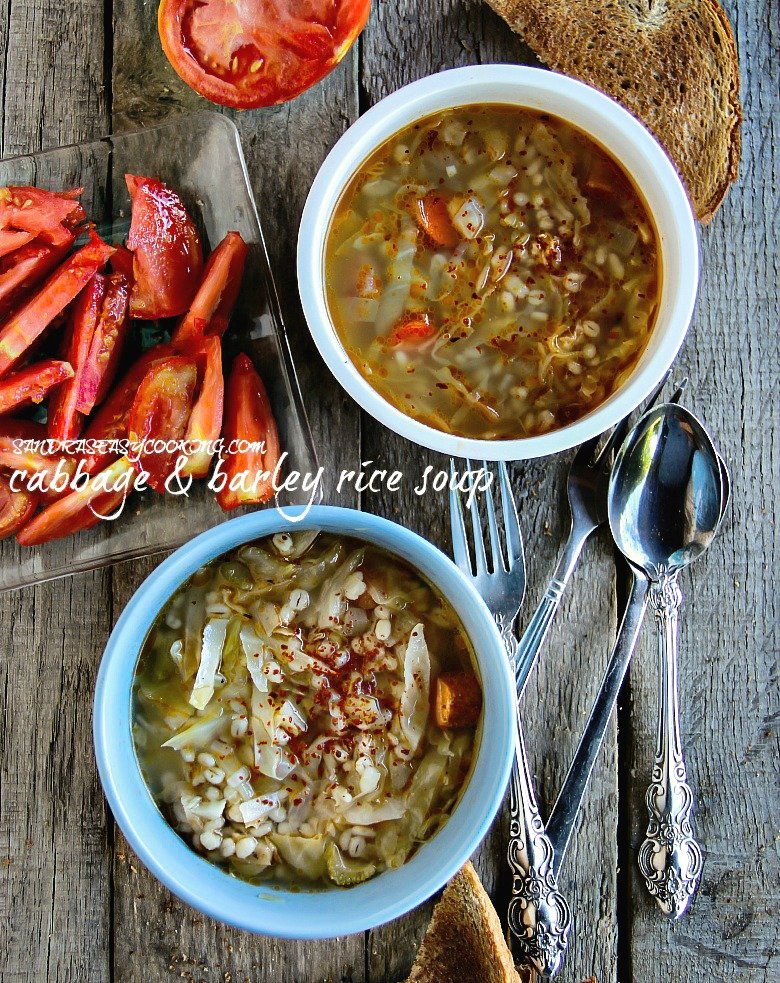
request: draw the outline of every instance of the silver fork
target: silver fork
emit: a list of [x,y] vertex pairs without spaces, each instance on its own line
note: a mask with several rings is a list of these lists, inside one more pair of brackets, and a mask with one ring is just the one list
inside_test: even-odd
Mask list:
[[[516,751],[510,786],[510,837],[508,860],[513,876],[513,887],[509,910],[509,924],[524,955],[543,976],[554,975],[562,964],[571,921],[570,908],[558,889],[554,865],[554,854],[538,809],[526,753],[519,711],[516,718]],[[506,465],[502,462],[498,467],[504,537],[499,532],[491,488],[484,495],[490,545],[491,569],[488,565],[476,495],[472,490],[470,507],[473,546],[473,563],[469,550],[462,502],[453,480],[450,486],[450,509],[453,555],[461,571],[471,578],[497,623],[510,661],[515,659],[516,643],[512,629],[523,599],[526,581],[524,551],[517,513],[509,483]],[[455,479],[455,465],[450,461],[451,476]]]
[[[567,494],[570,512],[570,527],[567,539],[546,591],[520,640],[515,663],[516,682],[518,697],[522,699],[527,681],[560,603],[561,598],[576,565],[585,542],[596,529],[607,522],[607,488],[611,471],[613,452],[620,447],[628,431],[629,420],[626,416],[611,432],[599,450],[599,444],[604,434],[595,437],[580,446],[571,463],[567,480]],[[648,400],[646,410],[653,406],[669,376],[667,372]],[[687,378],[673,398],[678,398],[687,382]]]

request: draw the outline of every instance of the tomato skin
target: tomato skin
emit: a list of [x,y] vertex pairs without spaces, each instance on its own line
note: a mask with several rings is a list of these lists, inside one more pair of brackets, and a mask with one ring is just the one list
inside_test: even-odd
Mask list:
[[[184,350],[204,364],[199,374],[200,378],[199,390],[188,421],[185,437],[186,441],[201,444],[212,443],[218,440],[222,431],[224,396],[224,381],[222,367],[222,349],[220,337],[210,337]],[[194,452],[181,470],[182,474],[200,478],[204,477],[208,472],[213,454],[202,448]]]
[[121,504],[129,492],[129,487],[115,487],[122,480],[129,482],[135,469],[134,463],[124,456],[98,474],[91,477],[82,488],[70,491],[45,508],[20,529],[16,540],[23,546],[39,545],[90,528],[98,523],[104,516],[111,515]]
[[[246,504],[257,504],[270,500],[275,492],[270,475],[279,461],[280,451],[278,432],[267,393],[261,379],[248,356],[242,353],[235,360],[227,383],[225,399],[225,419],[223,433],[227,448],[233,440],[265,442],[265,452],[250,450],[228,454],[224,468],[227,481],[215,496],[218,503],[225,512]],[[250,483],[254,474],[268,471],[269,477],[257,483],[255,488],[230,488],[231,481],[244,472],[248,472]]]
[[38,497],[24,489],[12,490],[10,484],[10,478],[0,473],[0,541],[10,537],[25,525],[33,515],[38,505]]
[[232,0],[161,0],[158,15],[158,26],[163,49],[173,68],[191,88],[214,103],[240,109],[259,108],[289,101],[324,78],[342,59],[363,29],[370,13],[371,0],[333,0],[316,20],[311,2],[304,11],[296,0],[267,0],[263,3],[237,3]]
[[132,203],[131,225],[126,247],[133,253],[133,286],[130,298],[130,311],[133,318],[150,319],[179,316],[186,311],[195,294],[203,272],[203,256],[199,235],[180,197],[159,180],[127,174],[126,180]]
[[[198,377],[197,364],[195,359],[182,356],[173,356],[151,367],[140,384],[131,409],[128,422],[128,436],[131,442],[141,442],[149,440],[180,441],[184,439],[193,404],[193,399]],[[137,457],[137,463],[149,474],[148,485],[159,492],[164,492],[166,480],[172,472],[181,452],[177,450],[166,450],[161,453],[151,453],[141,450]]]
[[[150,368],[164,361],[174,354],[173,347],[166,345],[159,345],[147,351],[136,360],[119,383],[115,386],[89,423],[83,435],[83,439],[93,441],[111,441],[127,439],[128,434],[128,422],[134,399],[140,385]],[[96,452],[84,458],[84,466],[88,473],[93,474],[105,467],[116,455],[108,451]]]
[[246,244],[238,232],[230,231],[210,255],[206,264],[202,280],[188,311],[177,328],[172,340],[176,344],[207,335],[223,335],[226,330],[240,290],[248,249]]
[[48,326],[82,290],[98,270],[102,268],[114,251],[95,234],[91,231],[89,242],[70,257],[49,277],[37,293],[12,315],[0,332],[0,376],[6,373]]
[[23,186],[0,188],[0,229],[28,233],[54,246],[62,246],[73,239],[73,229],[86,218],[78,199],[82,192],[81,188],[63,192],[51,192],[44,189]]
[[62,349],[62,355],[73,368],[73,377],[53,394],[48,404],[48,436],[55,440],[67,441],[76,438],[82,430],[83,416],[78,410],[78,400],[84,367],[95,332],[105,291],[105,278],[97,273],[81,293],[73,306]]
[[47,359],[29,366],[0,380],[0,414],[8,413],[31,402],[40,403],[50,390],[72,379],[74,372],[69,362],[51,359]]
[[76,408],[80,414],[88,414],[105,398],[116,374],[129,327],[127,316],[130,288],[130,284],[124,275],[117,273],[104,278],[105,290],[88,352],[85,357],[83,367],[80,373]]

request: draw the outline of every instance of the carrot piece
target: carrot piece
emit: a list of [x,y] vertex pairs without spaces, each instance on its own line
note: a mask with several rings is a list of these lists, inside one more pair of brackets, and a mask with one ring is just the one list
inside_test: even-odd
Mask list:
[[429,192],[422,198],[415,201],[414,217],[418,224],[436,246],[453,247],[459,242],[460,237],[452,222],[445,198],[436,192]]
[[402,317],[395,325],[386,339],[388,345],[393,346],[419,344],[428,340],[435,334],[435,328],[430,317],[427,313],[410,313]]
[[436,724],[443,728],[459,728],[476,726],[482,706],[482,692],[476,676],[470,672],[465,671],[441,674],[435,681],[434,706]]

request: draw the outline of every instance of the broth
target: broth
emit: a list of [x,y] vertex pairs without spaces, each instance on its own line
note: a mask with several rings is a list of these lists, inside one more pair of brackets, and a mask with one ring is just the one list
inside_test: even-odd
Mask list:
[[453,608],[405,562],[368,544],[335,535],[300,532],[274,536],[224,555],[200,570],[176,592],[161,611],[144,644],[134,680],[133,738],[141,770],[155,801],[176,830],[200,853],[242,879],[293,885],[351,885],[401,864],[443,825],[456,803],[471,765],[481,710],[481,693],[466,635]]
[[656,317],[660,285],[660,259],[656,232],[645,204],[623,168],[587,135],[560,119],[519,107],[488,105],[461,107],[432,115],[400,131],[371,155],[353,176],[334,213],[325,247],[326,295],[334,327],[351,360],[372,387],[405,414],[441,431],[480,439],[509,439],[543,434],[582,417],[612,394],[632,372],[646,345]]

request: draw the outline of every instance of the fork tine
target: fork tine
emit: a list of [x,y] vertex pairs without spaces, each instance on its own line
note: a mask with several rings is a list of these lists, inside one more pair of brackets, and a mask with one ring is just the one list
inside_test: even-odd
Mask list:
[[[477,496],[471,495],[470,509],[472,524],[472,533],[474,548],[474,566],[478,574],[487,572],[486,557],[480,517],[476,500]],[[466,459],[466,465],[469,472],[473,471],[472,465],[470,459]]]
[[[485,492],[485,497],[493,572],[509,569],[508,561],[503,557],[497,524],[493,498],[492,479],[490,485]],[[483,461],[482,466],[486,474],[490,473],[487,462]]]
[[450,458],[450,474],[451,478],[449,496],[451,534],[453,554],[457,566],[465,573],[471,575],[472,569],[467,540],[462,502],[459,491],[454,487],[456,474],[454,460]]
[[502,461],[499,465],[499,481],[502,505],[503,523],[507,541],[508,569],[510,570],[519,562],[524,562],[524,548],[515,501],[511,490],[506,463]]

